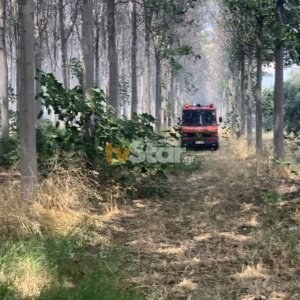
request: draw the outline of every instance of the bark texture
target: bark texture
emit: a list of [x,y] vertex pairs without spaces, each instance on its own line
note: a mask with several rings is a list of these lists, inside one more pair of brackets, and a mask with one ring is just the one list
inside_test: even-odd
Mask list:
[[131,107],[131,111],[132,115],[138,112],[138,97],[137,76],[137,5],[135,1],[133,1],[135,0],[131,1],[132,9],[132,36],[131,57],[131,80],[132,88]]
[[248,87],[247,92],[248,90],[247,109],[247,141],[248,147],[251,147],[253,142],[253,134],[252,129],[253,125],[252,110],[253,101],[252,82],[252,57],[249,57],[248,62],[248,68],[247,72],[248,76]]
[[6,3],[5,0],[0,0],[0,89],[1,111],[1,136],[3,140],[7,140],[9,136],[9,109],[8,88],[8,67],[6,47],[5,34],[5,21],[6,17],[5,12]]
[[156,129],[159,130],[160,130],[162,123],[162,107],[161,100],[162,96],[161,85],[161,61],[159,51],[156,50],[155,54],[156,70],[156,88],[155,107],[155,111],[156,125]]
[[274,154],[275,158],[280,160],[284,159],[284,103],[284,92],[283,88],[284,76],[284,46],[282,40],[280,39],[283,35],[283,22],[284,6],[285,0],[277,0],[276,9],[276,22],[279,34],[279,38],[275,46],[275,78],[274,101]]
[[120,112],[119,85],[119,76],[118,61],[118,57],[116,43],[116,37],[115,14],[115,0],[106,0],[107,6],[107,17],[108,29],[107,27],[108,33],[108,50],[109,72],[109,101],[111,105],[115,108],[117,116]]
[[263,149],[262,128],[263,119],[262,114],[262,85],[263,73],[262,48],[263,26],[263,21],[259,19],[258,24],[258,31],[256,51],[257,67],[257,75],[256,96],[256,150],[257,154],[261,154]]
[[36,142],[36,117],[35,94],[35,87],[34,83],[35,75],[35,64],[34,41],[34,5],[33,0],[20,0],[20,43],[20,64],[21,68],[20,73],[21,77],[20,88],[21,89],[19,98],[20,102],[20,125],[21,147],[21,195],[23,200],[30,200],[32,195],[35,191],[37,186],[37,165]]

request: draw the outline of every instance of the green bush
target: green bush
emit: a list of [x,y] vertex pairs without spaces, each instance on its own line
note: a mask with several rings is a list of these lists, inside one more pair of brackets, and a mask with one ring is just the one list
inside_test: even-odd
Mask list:
[[[54,112],[57,116],[59,121],[54,125],[48,120],[40,121],[37,130],[37,146],[39,169],[46,172],[51,166],[53,160],[61,166],[66,167],[81,164],[97,170],[105,168],[120,170],[125,170],[132,173],[159,174],[165,170],[168,164],[151,163],[146,160],[139,163],[134,163],[129,160],[117,155],[116,150],[122,153],[126,150],[129,155],[134,155],[131,148],[135,141],[136,152],[143,152],[152,147],[157,148],[167,146],[173,147],[164,139],[165,133],[155,133],[153,126],[155,119],[149,114],[134,114],[130,120],[124,117],[117,118],[114,108],[107,104],[103,90],[94,89],[90,101],[84,99],[82,88],[78,86],[72,89],[65,89],[61,83],[57,81],[53,75],[39,72],[39,79],[44,90],[40,95],[44,105],[49,113]],[[0,150],[0,164],[9,166],[17,164],[20,158],[20,141],[17,129],[6,144]],[[111,145],[113,159],[108,161],[107,150],[107,145]]]
[[[291,134],[294,136],[299,136],[300,130],[300,77],[299,73],[294,73],[290,79],[285,82],[284,87],[285,109],[285,127],[287,134]],[[265,131],[270,131],[273,129],[274,117],[274,89],[265,89],[263,93],[263,123]]]
[[[53,75],[40,72],[39,77],[44,91],[41,95],[42,99],[49,113],[53,111],[63,123],[65,128],[64,141],[67,145],[68,151],[71,149],[79,155],[81,159],[86,160],[92,167],[96,167],[98,164],[102,165],[106,163],[106,148],[109,143],[113,147],[119,147],[121,152],[130,148],[133,141],[147,141],[142,143],[139,150],[146,150],[148,140],[154,147],[166,146],[163,136],[155,132],[152,125],[155,120],[149,114],[133,115],[131,120],[124,118],[117,118],[114,108],[107,104],[103,90],[94,89],[90,101],[84,100],[82,88],[78,86],[72,89],[65,89],[61,83],[57,81]],[[120,166],[126,169],[141,172],[146,172],[161,171],[166,167],[159,164],[151,164],[146,161],[139,164],[133,164],[129,161],[123,161],[115,157],[110,166]]]
[[[55,158],[60,165],[67,167],[67,165],[72,159],[72,164],[74,167],[75,160],[78,155],[78,151],[81,149],[76,149],[76,143],[69,143],[70,139],[69,132],[65,130],[54,127],[49,121],[46,120],[39,123],[36,134],[37,134],[37,144],[38,162],[41,170],[47,169],[49,163]],[[0,148],[0,165],[7,167],[17,167],[20,161],[20,137],[18,131],[14,132],[7,141],[2,141]]]
[[66,300],[70,299],[124,300],[131,299],[135,300],[143,298],[121,284],[120,281],[125,274],[122,268],[121,252],[116,249],[94,249],[98,251],[91,251],[87,240],[78,235],[71,234],[66,236],[47,236],[43,237],[33,236],[25,240],[10,240],[2,241],[0,247],[0,272],[2,275],[0,281],[0,295],[1,299],[13,300],[14,299],[39,299],[44,300],[57,299]]
[[293,133],[293,134],[298,136],[300,133],[300,78],[300,74],[296,73],[292,78],[285,83],[285,88],[284,90],[286,102],[285,107],[285,117],[286,129],[288,133]]
[[262,104],[263,114],[263,124],[264,130],[268,132],[273,130],[274,116],[273,112],[274,108],[274,103],[273,105],[274,99],[274,91],[271,89],[265,89],[263,92],[263,100]]
[[227,112],[226,118],[222,127],[222,128],[224,131],[224,138],[228,138],[234,136],[238,138],[239,138],[241,133],[240,130],[240,124],[239,115],[237,109],[234,107],[232,107],[232,112],[231,110],[228,114]]
[[3,167],[15,167],[18,165],[20,158],[20,142],[19,135],[15,133],[15,134],[10,137],[7,141],[3,141],[3,139],[0,143],[0,165]]

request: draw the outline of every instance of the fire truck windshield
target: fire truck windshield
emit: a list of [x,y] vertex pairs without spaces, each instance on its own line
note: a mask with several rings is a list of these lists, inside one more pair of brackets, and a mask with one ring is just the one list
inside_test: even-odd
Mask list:
[[216,112],[212,110],[183,110],[183,114],[182,125],[185,126],[215,126],[217,125],[216,118]]

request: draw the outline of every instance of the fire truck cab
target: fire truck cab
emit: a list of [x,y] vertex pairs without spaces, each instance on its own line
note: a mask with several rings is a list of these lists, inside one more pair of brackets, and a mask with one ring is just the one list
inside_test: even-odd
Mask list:
[[[205,148],[213,150],[217,150],[219,147],[218,124],[216,108],[214,104],[203,106],[200,104],[187,104],[183,106],[182,114],[182,118],[180,121],[181,135],[182,133],[181,141],[182,147]],[[219,118],[219,122],[222,122],[222,118]]]

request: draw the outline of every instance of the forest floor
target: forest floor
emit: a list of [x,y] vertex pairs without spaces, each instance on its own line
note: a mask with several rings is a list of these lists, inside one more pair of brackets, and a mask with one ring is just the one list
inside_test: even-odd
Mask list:
[[113,243],[121,245],[126,249],[124,257],[128,264],[128,276],[125,281],[145,293],[147,300],[184,300],[235,300],[274,299],[283,300],[300,299],[300,178],[290,174],[291,169],[270,167],[270,161],[257,161],[250,157],[239,158],[239,153],[226,145],[218,152],[192,152],[202,163],[202,168],[192,173],[170,174],[167,182],[169,193],[164,199],[151,199],[134,201],[134,205],[121,207],[119,212],[107,228]]
[[[64,299],[121,300],[128,299],[167,300],[300,300],[300,177],[291,172],[298,165],[275,165],[268,159],[258,160],[239,146],[235,147],[225,142],[218,152],[205,151],[188,152],[201,162],[197,170],[170,171],[166,180],[161,183],[166,192],[165,196],[127,201],[120,199],[107,204],[105,209],[80,212],[81,208],[55,209],[34,204],[29,213],[45,227],[42,235],[34,238],[1,239],[0,250],[0,299]],[[35,227],[24,218],[13,218],[18,212],[7,213],[11,207],[11,200],[4,200],[6,193],[1,192],[0,220],[7,228],[7,232],[12,232],[10,226],[15,226],[16,220],[26,229]],[[66,193],[62,193],[62,187],[53,182],[50,189],[44,190],[43,199],[51,193],[51,197],[69,199],[77,193],[77,188],[84,189],[77,181],[74,188],[67,179],[63,185],[71,185]],[[93,224],[84,227],[84,240],[78,240],[74,233],[79,227],[77,221],[83,216],[86,224]],[[62,227],[65,233],[69,227],[73,232],[65,235],[57,234]],[[0,182],[6,181],[6,173],[0,173]],[[84,190],[83,195],[91,191]]]

